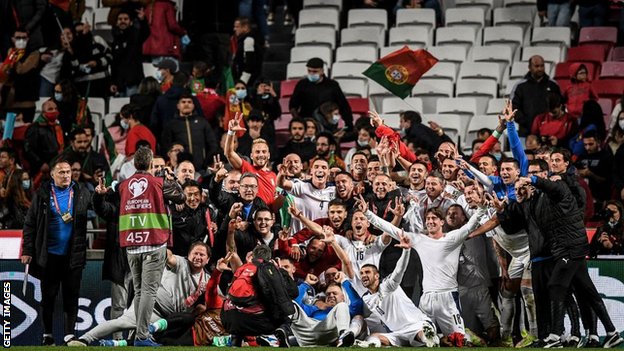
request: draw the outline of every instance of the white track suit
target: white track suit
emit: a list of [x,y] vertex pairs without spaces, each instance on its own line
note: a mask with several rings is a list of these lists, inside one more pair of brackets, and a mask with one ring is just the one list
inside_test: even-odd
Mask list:
[[[423,295],[420,301],[420,309],[426,314],[437,324],[444,335],[448,335],[457,332],[465,335],[463,319],[461,318],[459,305],[457,276],[461,246],[471,231],[478,227],[478,220],[484,213],[480,210],[471,217],[467,224],[460,228],[447,233],[441,239],[433,239],[428,236],[409,232],[404,232],[409,238],[412,246],[419,254],[423,270]],[[399,234],[403,231],[377,216],[369,210],[365,214],[371,224],[399,240]]]

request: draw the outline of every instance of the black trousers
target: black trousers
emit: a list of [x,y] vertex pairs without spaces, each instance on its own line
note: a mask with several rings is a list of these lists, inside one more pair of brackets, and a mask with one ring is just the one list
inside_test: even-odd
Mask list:
[[551,259],[537,262],[532,262],[531,270],[532,276],[532,284],[536,308],[536,319],[538,331],[538,339],[544,339],[550,334],[551,326],[551,305],[548,293],[548,283],[551,276],[553,265],[553,263]]
[[250,314],[241,312],[236,309],[228,310],[222,309],[221,318],[225,330],[231,334],[241,337],[246,336],[254,336],[273,333],[278,326],[268,317],[266,313],[254,314]]
[[69,256],[63,256],[48,254],[48,258],[44,273],[41,279],[42,295],[41,308],[45,334],[53,334],[53,319],[55,306],[55,302],[59,289],[62,288],[62,293],[64,320],[64,335],[75,334],[75,326],[77,318],[79,294],[83,268],[70,269]]

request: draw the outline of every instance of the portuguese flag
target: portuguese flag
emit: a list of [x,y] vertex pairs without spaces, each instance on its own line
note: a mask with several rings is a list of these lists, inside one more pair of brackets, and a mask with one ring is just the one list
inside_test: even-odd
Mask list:
[[411,50],[406,46],[387,55],[371,65],[363,74],[381,85],[395,95],[403,99],[409,96],[413,87],[417,83],[421,76],[425,73],[439,61],[424,49]]

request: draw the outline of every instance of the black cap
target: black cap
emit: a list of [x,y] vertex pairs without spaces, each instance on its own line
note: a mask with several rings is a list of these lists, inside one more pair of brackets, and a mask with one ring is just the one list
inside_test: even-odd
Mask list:
[[318,68],[322,68],[324,67],[324,63],[323,60],[317,57],[313,58],[312,58],[307,61],[306,67],[318,69]]
[[172,73],[178,72],[177,71],[177,65],[173,60],[167,59],[165,59],[156,65],[156,68],[161,69],[167,69]]

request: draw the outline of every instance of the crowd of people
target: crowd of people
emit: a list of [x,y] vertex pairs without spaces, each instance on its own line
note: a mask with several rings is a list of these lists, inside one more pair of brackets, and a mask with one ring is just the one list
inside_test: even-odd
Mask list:
[[[366,116],[355,116],[338,83],[327,76],[322,58],[307,61],[307,76],[298,82],[284,112],[272,82],[261,74],[263,52],[271,42],[265,23],[274,21],[275,13],[264,14],[261,1],[184,1],[182,21],[177,23],[174,2],[167,0],[102,0],[110,10],[110,43],[82,19],[84,1],[0,0],[1,109],[14,134],[0,147],[0,224],[3,229],[24,229],[21,260],[42,283],[42,345],[54,345],[53,325],[56,296],[62,294],[66,346],[125,346],[191,345],[336,346],[394,346],[615,347],[624,342],[589,276],[586,257],[623,254],[624,113],[619,103],[608,126],[588,82],[586,65],[571,65],[571,82],[564,90],[545,73],[543,57],[531,56],[526,77],[516,85],[498,120],[493,116],[491,129],[483,128],[467,153],[435,122],[424,123],[418,111],[401,112],[400,131],[389,128],[374,110]],[[111,318],[82,335],[76,335],[79,292],[88,247],[87,228],[105,228],[102,279],[111,281]],[[109,126],[96,126],[88,108],[88,97],[130,97]],[[565,1],[539,1],[540,16],[564,16]],[[279,146],[275,121],[290,112],[287,141]],[[398,2],[401,7],[431,7],[441,16],[437,0]],[[395,9],[396,1],[365,1],[353,6]],[[143,60],[155,63],[157,78],[143,76]],[[289,1],[288,21],[297,22],[298,1]],[[35,100],[50,96],[36,114]],[[607,333],[600,341],[598,319]],[[598,227],[593,236],[587,236],[587,227]],[[579,7],[593,7],[589,2],[579,1]],[[567,331],[564,322],[566,313],[571,323]],[[503,134],[511,151],[502,146]],[[194,59],[188,73],[183,66]]]

